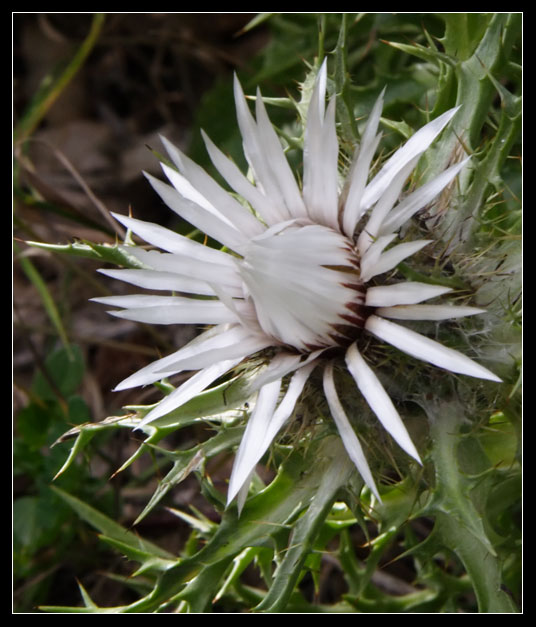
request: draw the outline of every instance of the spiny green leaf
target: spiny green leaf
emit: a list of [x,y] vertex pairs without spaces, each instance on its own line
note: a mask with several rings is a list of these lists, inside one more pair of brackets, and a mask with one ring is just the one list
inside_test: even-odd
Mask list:
[[98,432],[95,430],[87,430],[81,429],[77,437],[74,444],[71,448],[70,452],[65,462],[55,475],[54,480],[60,476],[72,465],[79,453],[80,454]]
[[502,580],[501,573],[501,566],[497,559],[491,555],[486,545],[478,540],[473,533],[467,533],[464,527],[460,527],[459,523],[449,515],[439,514],[437,517],[438,533],[441,537],[442,543],[457,554],[466,568],[478,601],[479,613],[516,613],[518,610],[510,597],[501,587]]
[[292,453],[280,468],[276,477],[269,486],[245,502],[240,518],[234,505],[225,511],[216,533],[198,553],[182,560],[162,575],[152,593],[146,597],[126,608],[125,612],[153,611],[168,599],[176,595],[184,583],[201,574],[204,569],[229,562],[247,547],[272,546],[274,536],[282,530],[304,510],[322,487],[326,491],[319,497],[312,519],[316,523],[302,527],[312,540],[314,534],[312,530],[320,519],[317,515],[319,509],[323,510],[328,492],[332,495],[341,477],[341,463],[347,460],[339,455],[335,470],[326,472],[334,461],[323,455],[327,441],[323,440],[310,448],[306,459],[297,451]]
[[[434,444],[432,451],[437,478],[437,491],[428,506],[436,518],[434,533],[435,538],[458,555],[468,572],[477,597],[480,612],[516,612],[515,606],[508,595],[501,590],[501,569],[495,548],[491,543],[486,530],[486,521],[483,517],[483,513],[477,509],[475,502],[479,496],[477,488],[471,486],[459,464],[465,463],[465,474],[474,463],[476,471],[481,470],[482,458],[473,454],[460,461],[459,448],[461,440],[460,428],[464,414],[463,407],[456,401],[444,402],[426,402],[424,406],[429,419]],[[486,484],[482,484],[482,490],[487,489]],[[486,499],[483,493],[479,501]]]
[[446,25],[444,37],[440,40],[445,47],[447,54],[454,56],[462,61],[468,59],[474,52],[487,29],[494,14],[488,13],[454,13],[439,13],[438,15],[442,18]]
[[94,609],[98,609],[96,604],[95,604],[86,590],[83,585],[79,582],[78,581],[78,586],[84,602],[86,608]]
[[346,14],[343,14],[337,44],[334,52],[335,62],[334,78],[337,101],[337,116],[341,124],[341,130],[340,134],[343,140],[350,145],[354,144],[358,136],[352,100],[350,94],[350,80],[348,66],[348,22]]
[[[200,422],[207,417],[217,422],[219,415],[221,422],[232,422],[236,420],[236,414],[235,410],[245,403],[251,396],[250,383],[248,375],[243,375],[203,392],[177,409],[151,422],[148,426],[159,429],[165,427],[178,427]],[[134,407],[131,409],[136,409],[141,417],[148,413],[150,408]]]
[[324,442],[323,453],[328,457],[333,456],[331,462],[324,471],[320,485],[305,513],[294,526],[289,542],[289,547],[282,562],[278,568],[269,591],[261,604],[257,606],[256,611],[273,612],[283,611],[292,593],[307,558],[332,506],[338,491],[348,480],[354,469],[352,464],[342,448],[342,444],[338,439],[332,442]]
[[171,513],[187,523],[203,537],[207,538],[213,534],[219,525],[212,521],[205,516],[194,507],[190,506],[191,510],[197,515],[194,516],[181,511],[175,508],[168,507],[167,510]]
[[267,21],[274,15],[277,13],[259,13],[253,18],[249,21],[247,25],[242,28],[241,33],[245,33],[250,31]]
[[384,41],[388,45],[407,54],[415,56],[423,60],[437,65],[441,62],[453,66],[456,64],[456,60],[448,55],[442,53],[435,49],[431,49],[419,44],[404,44],[399,42],[389,41]]
[[263,549],[260,547],[248,547],[242,551],[239,555],[234,558],[232,563],[232,567],[227,577],[214,598],[214,601],[217,601],[227,593],[227,592],[238,580],[243,571],[251,564]]
[[142,565],[131,575],[134,577],[147,572],[163,572],[172,566],[176,563],[176,559],[165,559],[152,553],[142,548],[133,547],[131,543],[122,542],[116,538],[111,538],[105,535],[100,535],[99,538],[104,542],[115,548],[116,550],[132,560],[140,563]]
[[125,528],[97,510],[75,497],[56,487],[51,488],[66,502],[72,507],[81,518],[94,527],[106,537],[123,543],[135,551],[141,551],[166,560],[173,560],[174,556],[151,542],[142,539],[141,537]]
[[160,501],[169,491],[172,488],[181,482],[208,459],[226,450],[230,450],[239,443],[244,431],[243,427],[238,427],[223,430],[205,442],[185,451],[173,452],[167,453],[170,457],[175,459],[173,466],[166,476],[159,483],[149,502],[136,520],[135,524],[139,523]]
[[90,242],[77,241],[70,244],[52,244],[33,241],[26,241],[27,245],[60,254],[65,254],[73,256],[80,257],[111,263],[128,268],[141,268],[145,267],[132,255],[129,255],[127,246],[104,244],[98,244]]

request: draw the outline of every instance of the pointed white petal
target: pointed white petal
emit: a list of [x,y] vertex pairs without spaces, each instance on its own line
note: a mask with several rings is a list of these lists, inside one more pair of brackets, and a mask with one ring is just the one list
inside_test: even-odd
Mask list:
[[291,216],[296,217],[306,217],[307,214],[304,203],[294,176],[282,148],[281,143],[268,117],[265,106],[263,102],[260,90],[257,90],[256,107],[256,115],[259,137],[266,151],[266,157],[274,174],[274,178],[278,181],[286,206]]
[[427,362],[452,372],[499,382],[501,381],[497,376],[458,351],[445,347],[437,342],[408,329],[373,315],[366,320],[365,328],[374,335],[404,352],[416,358]]
[[148,295],[127,295],[129,296],[105,297],[94,300],[98,303],[127,308],[121,311],[109,311],[111,315],[120,318],[150,324],[197,324],[201,325],[237,322],[237,317],[219,301],[193,299],[178,297],[159,297]]
[[391,400],[375,374],[366,363],[358,350],[354,342],[346,352],[346,363],[360,390],[369,405],[387,431],[400,446],[406,452],[420,463],[422,463],[415,447],[402,421]]
[[146,308],[154,307],[159,308],[178,306],[185,306],[194,305],[201,302],[207,302],[214,303],[218,301],[210,301],[191,299],[186,297],[170,296],[159,296],[148,294],[130,294],[126,295],[116,295],[101,297],[94,297],[91,301],[110,306],[122,307],[127,309]]
[[[140,248],[134,248],[130,254],[134,256],[148,268],[166,272],[177,273],[200,281],[221,284],[239,291],[243,285],[235,263],[225,264],[209,262],[184,254],[162,253],[152,250],[148,251]],[[226,257],[230,260],[234,259],[230,256]]]
[[273,217],[281,221],[292,217],[287,209],[277,181],[274,176],[261,141],[256,123],[250,111],[239,81],[235,74],[234,81],[234,89],[237,118],[243,140],[244,151],[258,181],[265,192],[273,202],[272,206],[278,215]]
[[255,468],[246,479],[239,490],[236,497],[238,515],[240,516],[247,499],[251,482],[255,474]]
[[276,380],[261,388],[253,411],[247,423],[246,429],[237,452],[230,479],[227,500],[228,504],[232,501],[244,483],[250,476],[256,465],[266,450],[264,443],[269,424],[272,419],[279,396],[281,385],[281,380]]
[[[195,357],[199,353],[209,351],[213,348],[218,348],[231,345],[242,340],[246,333],[240,326],[233,326],[225,324],[211,328],[202,333],[180,349],[169,355],[154,361],[130,376],[117,385],[114,391],[119,391],[149,384],[159,381],[163,378],[161,370],[168,368],[170,364],[181,360],[184,364],[188,358]],[[190,368],[180,368],[175,371],[176,373]]]
[[325,394],[331,414],[336,424],[344,446],[351,460],[352,460],[364,481],[379,501],[381,500],[362,448],[358,438],[348,419],[337,394],[333,377],[333,365],[331,361],[325,368],[323,381]]
[[[164,138],[162,138],[168,152],[174,162],[185,175],[186,179],[172,169],[165,166],[164,170],[170,181],[179,192],[186,198],[201,206],[224,221],[233,226],[246,236],[252,237],[263,232],[264,227],[257,219],[225,190],[202,168]],[[187,178],[186,185],[183,183]]]
[[363,256],[382,231],[382,224],[385,219],[399,198],[403,187],[407,179],[411,173],[419,158],[415,158],[399,171],[390,184],[374,206],[366,224],[359,236],[357,246],[359,254]]
[[235,359],[217,363],[197,373],[163,399],[154,409],[149,412],[139,425],[141,427],[151,422],[180,407],[203,391],[218,378],[226,373],[239,363],[242,359]]
[[[266,452],[277,434],[291,415],[308,377],[316,364],[312,363],[298,370],[293,376],[290,382],[286,393],[276,409],[270,417],[269,412],[266,416],[269,420],[263,425],[264,435],[260,442],[260,428],[255,435],[255,439],[251,436],[252,443],[245,443],[245,435],[240,446],[246,449],[251,448],[250,455],[247,465],[244,461],[245,455],[242,459],[243,467],[241,471],[236,466],[236,480],[234,477],[235,469],[233,469],[228,495],[228,503],[230,503],[236,493],[239,513],[242,510],[255,466]],[[248,467],[252,468],[240,487],[240,482],[247,472]],[[268,385],[277,386],[281,381],[276,381]],[[261,392],[268,388],[266,385]]]
[[361,275],[361,279],[366,282],[369,277],[373,276],[374,269],[384,249],[396,238],[396,234],[390,234],[392,235],[381,236],[376,239],[373,243],[369,245],[362,257],[360,267]]
[[380,230],[381,235],[391,233],[397,230],[416,213],[427,205],[440,194],[443,189],[449,184],[467,163],[468,159],[466,159],[460,163],[450,167],[431,181],[423,185],[409,195],[391,211],[382,223]]
[[451,288],[436,285],[432,285],[419,282],[404,282],[386,286],[379,286],[368,288],[366,296],[366,305],[373,307],[389,307],[399,305],[412,305],[441,295],[450,292]]
[[264,222],[269,225],[280,222],[280,214],[275,204],[271,198],[267,197],[256,187],[252,184],[240,170],[209,138],[202,130],[203,138],[208,152],[213,164],[230,186],[236,192],[249,203],[254,210],[259,214]]
[[304,366],[300,367],[292,376],[285,395],[278,406],[268,427],[265,438],[264,445],[267,449],[277,434],[284,425],[292,413],[298,399],[302,392],[306,382],[309,376],[317,364],[314,361]]
[[366,282],[375,276],[389,271],[396,267],[401,261],[414,254],[428,244],[433,240],[418,240],[416,241],[399,244],[380,255],[376,263],[372,267],[366,266],[366,272],[362,267],[362,280]]
[[242,281],[236,267],[218,264],[210,263],[182,255],[137,249],[133,249],[130,254],[142,262],[148,269],[99,270],[102,274],[121,281],[149,289],[215,295],[214,291],[208,284],[215,284],[224,286],[232,296],[243,296]]
[[214,290],[207,284],[196,279],[179,275],[174,273],[154,270],[118,269],[104,270],[100,269],[99,272],[109,277],[146,289],[172,291],[203,295],[215,295]]
[[166,184],[149,174],[145,173],[147,179],[166,205],[175,212],[183,219],[214,239],[220,242],[231,249],[239,253],[244,250],[247,240],[238,230],[230,226],[215,215],[183,197],[172,187]]
[[327,84],[327,58],[325,58],[322,63],[317,75],[316,82],[316,87],[313,94],[312,98],[316,98],[318,106],[319,115],[323,120],[325,113],[325,103]]
[[459,107],[449,110],[417,131],[387,162],[380,171],[368,185],[364,193],[362,203],[365,209],[373,205],[385,191],[391,183],[396,174],[412,160],[421,155],[430,145],[454,115]]
[[401,306],[383,307],[378,308],[375,313],[379,316],[393,319],[408,320],[434,320],[436,321],[468,316],[484,313],[485,310],[472,307],[462,306],[424,305],[399,305]]
[[335,97],[331,98],[325,117],[321,117],[317,91],[318,83],[310,103],[307,120],[303,157],[304,161],[303,196],[309,215],[313,221],[333,228],[338,230],[338,161],[338,144],[335,125]]
[[304,359],[300,356],[293,353],[282,353],[276,354],[269,364],[250,384],[250,388],[252,392],[256,391],[268,383],[282,378],[290,373],[314,363],[324,350],[319,350],[311,353]]
[[[233,257],[230,255],[221,251],[210,248],[164,227],[153,223],[140,220],[119,214],[113,213],[112,215],[123,225],[148,243],[171,253],[183,254],[199,260],[234,267]],[[135,247],[128,247],[124,246],[123,250],[137,257],[138,251]]]
[[167,165],[162,164],[162,168],[166,176],[171,184],[179,194],[183,198],[193,203],[211,214],[230,227],[240,230],[239,225],[235,224],[223,213],[219,209],[221,202],[218,205],[218,209],[196,190],[186,178],[181,174]]
[[362,205],[363,194],[367,181],[371,162],[381,137],[377,132],[379,121],[383,107],[385,88],[380,94],[374,105],[367,122],[360,145],[353,162],[349,176],[351,181],[346,202],[344,207],[343,222],[343,231],[349,237],[353,236],[356,226],[365,209]]
[[[166,175],[179,194],[189,200],[215,215],[232,226],[232,223],[227,220],[204,195],[199,192],[185,176],[177,171],[167,167]],[[163,137],[162,140],[166,143]]]
[[277,353],[267,367],[255,378],[251,385],[252,391],[256,391],[267,384],[278,379],[282,379],[286,375],[300,367],[301,363],[301,357],[293,353]]
[[224,360],[234,359],[239,357],[244,358],[272,345],[271,339],[267,337],[245,336],[240,339],[239,343],[217,347],[213,346],[208,350],[206,349],[186,358],[180,358],[158,370],[162,377],[176,373],[182,370],[196,370],[204,368],[216,362]]

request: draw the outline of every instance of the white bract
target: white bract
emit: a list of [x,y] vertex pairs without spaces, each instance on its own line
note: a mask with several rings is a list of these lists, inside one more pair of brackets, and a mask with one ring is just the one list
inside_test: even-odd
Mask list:
[[369,181],[370,166],[380,139],[378,128],[383,102],[383,92],[374,105],[343,189],[339,189],[338,149],[335,121],[335,97],[326,106],[326,62],[319,71],[308,110],[303,153],[303,183],[300,189],[276,132],[269,121],[261,95],[257,92],[255,118],[251,113],[239,83],[235,78],[235,96],[238,121],[254,184],[204,135],[204,139],[213,164],[244,204],[223,188],[200,167],[167,141],[163,142],[176,169],[162,165],[171,186],[147,175],[161,199],[182,218],[224,246],[222,250],[213,249],[152,223],[116,214],[117,220],[148,243],[164,252],[128,247],[145,269],[106,270],[106,275],[146,289],[179,292],[181,296],[132,295],[100,298],[96,301],[123,309],[113,315],[143,323],[212,325],[190,344],[138,371],[117,386],[118,390],[150,384],[184,371],[198,371],[163,400],[142,421],[146,425],[186,403],[240,363],[262,350],[273,357],[251,387],[257,399],[235,459],[227,499],[243,502],[251,474],[282,426],[288,421],[313,369],[323,368],[324,394],[348,454],[373,493],[379,495],[359,440],[338,396],[333,375],[334,352],[343,353],[346,367],[375,415],[400,447],[419,462],[419,456],[396,409],[379,380],[357,348],[362,334],[369,333],[415,358],[456,373],[497,381],[498,377],[464,355],[390,320],[441,320],[482,313],[478,308],[423,303],[451,291],[445,287],[409,281],[382,285],[380,277],[429,244],[429,240],[396,243],[400,227],[433,200],[463,168],[465,161],[448,168],[433,180],[403,196],[402,189],[418,160],[457,111],[448,111],[416,132]]

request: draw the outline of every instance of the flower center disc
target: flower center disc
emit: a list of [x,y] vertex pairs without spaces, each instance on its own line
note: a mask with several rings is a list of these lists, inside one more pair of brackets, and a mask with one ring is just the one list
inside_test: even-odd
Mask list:
[[365,323],[365,291],[360,279],[358,259],[352,241],[329,227],[314,224],[298,225],[294,222],[277,225],[252,240],[239,264],[239,270],[247,290],[247,295],[252,299],[255,306],[258,321],[264,332],[280,342],[302,351],[346,344]]

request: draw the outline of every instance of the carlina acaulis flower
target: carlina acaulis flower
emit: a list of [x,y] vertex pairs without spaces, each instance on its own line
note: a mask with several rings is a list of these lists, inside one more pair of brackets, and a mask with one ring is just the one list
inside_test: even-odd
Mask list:
[[165,252],[128,246],[128,252],[142,264],[143,269],[102,270],[104,274],[142,288],[178,292],[178,296],[130,295],[94,299],[100,303],[123,308],[112,315],[151,324],[185,324],[210,325],[194,341],[138,371],[117,386],[117,390],[146,385],[185,371],[197,371],[149,412],[142,424],[150,423],[186,403],[249,357],[264,351],[271,359],[250,385],[256,400],[235,459],[228,491],[228,502],[238,496],[243,503],[252,472],[284,424],[288,421],[313,369],[323,368],[323,387],[329,409],[350,458],[373,493],[380,498],[356,432],[339,399],[334,378],[334,360],[340,355],[364,398],[385,429],[408,454],[420,463],[419,455],[391,399],[357,347],[360,336],[368,333],[417,359],[454,373],[496,381],[501,379],[465,355],[403,326],[399,320],[442,320],[483,313],[479,308],[427,303],[451,290],[442,286],[410,281],[381,285],[381,276],[394,270],[399,263],[429,245],[430,239],[396,243],[402,226],[429,203],[458,175],[467,160],[450,167],[430,181],[405,196],[401,191],[421,156],[457,112],[453,108],[419,129],[369,181],[370,166],[381,137],[378,129],[383,103],[383,92],[373,107],[344,185],[339,187],[335,97],[326,105],[326,61],[319,71],[308,109],[303,151],[303,181],[300,187],[269,118],[258,90],[253,117],[236,76],[234,86],[237,115],[244,150],[254,183],[204,134],[205,145],[215,167],[242,202],[168,141],[162,139],[175,168],[161,164],[171,186],[147,174],[149,181],[164,202],[183,219],[223,245],[218,251],[153,223],[115,214],[116,219],[147,243]]

